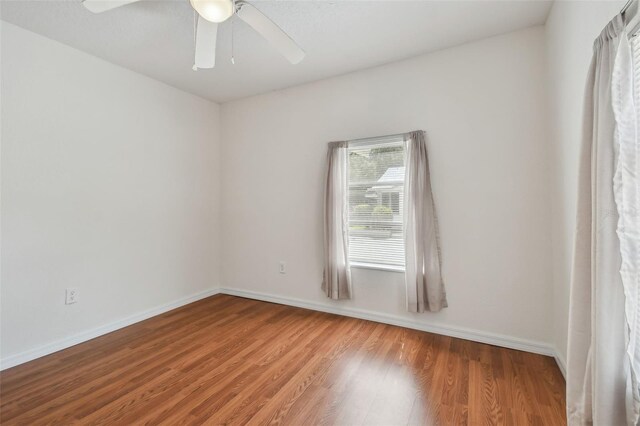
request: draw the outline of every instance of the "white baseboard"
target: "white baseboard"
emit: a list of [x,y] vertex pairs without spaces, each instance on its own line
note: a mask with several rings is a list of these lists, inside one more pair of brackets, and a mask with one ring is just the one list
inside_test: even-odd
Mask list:
[[219,293],[275,303],[356,318],[413,329],[513,349],[554,357],[562,373],[566,378],[566,362],[563,356],[552,346],[548,344],[514,337],[465,328],[430,324],[414,321],[398,316],[354,308],[334,306],[289,297],[229,288],[215,288],[180,299],[96,328],[26,351],[5,358],[0,360],[0,370],[7,369],[84,342],[199,300]]
[[557,364],[562,374],[566,381],[566,361],[564,355],[562,355],[556,348],[555,351],[554,357]]
[[215,288],[179,299],[168,303],[130,316],[125,318],[57,341],[4,358],[0,360],[0,370],[7,369],[50,354],[87,341],[103,335],[136,323],[199,300],[219,293],[219,289]]
[[318,311],[373,321],[453,337],[513,349],[554,357],[558,361],[557,351],[550,345],[545,343],[527,340],[515,337],[459,327],[427,324],[398,316],[354,308],[334,306],[287,297],[231,288],[221,288],[219,293],[303,308]]

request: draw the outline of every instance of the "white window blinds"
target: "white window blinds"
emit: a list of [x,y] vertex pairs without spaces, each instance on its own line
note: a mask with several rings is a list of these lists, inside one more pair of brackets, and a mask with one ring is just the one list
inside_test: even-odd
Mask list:
[[349,161],[348,197],[349,201],[349,262],[354,263],[362,263],[403,268],[405,264],[403,233],[403,196],[405,168],[404,163],[404,140],[400,137],[390,139],[350,142],[348,151]]

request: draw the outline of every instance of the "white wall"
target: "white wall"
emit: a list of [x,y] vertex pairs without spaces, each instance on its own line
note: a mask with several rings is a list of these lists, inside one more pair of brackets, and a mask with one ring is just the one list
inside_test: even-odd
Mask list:
[[[2,27],[2,222],[1,355],[4,360],[39,347],[218,286],[219,276],[219,106],[3,22]],[[78,287],[80,303],[64,306],[64,288]]]
[[551,142],[553,163],[552,207],[553,263],[554,343],[562,358],[566,358],[570,279],[577,197],[577,184],[578,162],[581,139],[583,103],[586,79],[592,55],[593,42],[611,18],[620,12],[625,0],[610,1],[555,1],[546,24],[546,33],[548,58]]
[[[221,110],[223,146],[222,265],[224,287],[301,299],[309,302],[363,309],[429,324],[470,329],[543,343],[551,342],[552,316],[549,149],[547,138],[544,28],[538,27],[485,40],[372,69],[222,105]],[[444,275],[450,307],[440,313],[412,315],[405,311],[403,274],[365,270],[354,270],[354,300],[331,302],[319,291],[322,274],[322,192],[327,142],[417,130],[427,130],[435,198],[441,225]],[[278,274],[278,261],[287,261],[288,274]]]

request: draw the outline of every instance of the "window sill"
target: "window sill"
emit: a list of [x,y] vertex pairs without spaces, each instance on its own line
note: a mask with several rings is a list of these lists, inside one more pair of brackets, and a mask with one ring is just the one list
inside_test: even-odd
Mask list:
[[392,272],[403,273],[405,272],[405,268],[401,266],[388,265],[380,264],[369,263],[357,262],[351,262],[350,265],[352,268],[378,270]]

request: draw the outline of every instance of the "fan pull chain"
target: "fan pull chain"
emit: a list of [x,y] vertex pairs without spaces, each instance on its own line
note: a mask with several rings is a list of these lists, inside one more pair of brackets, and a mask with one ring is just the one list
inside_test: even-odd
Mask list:
[[231,61],[232,65],[235,65],[234,52],[234,23],[235,19],[231,19]]
[[[193,24],[194,44],[194,59],[195,57],[195,53],[197,42],[197,27],[198,15],[196,11],[194,9],[194,20]],[[194,64],[192,68],[193,72],[198,70],[194,60]]]

